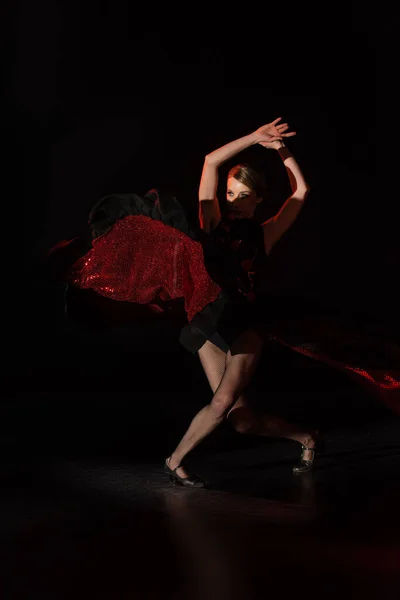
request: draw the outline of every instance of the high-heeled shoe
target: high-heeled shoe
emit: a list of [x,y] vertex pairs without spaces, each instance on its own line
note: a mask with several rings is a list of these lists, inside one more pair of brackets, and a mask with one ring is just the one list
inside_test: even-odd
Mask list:
[[[302,452],[301,457],[297,465],[293,467],[293,472],[296,474],[310,472],[313,468],[315,460],[316,453],[322,453],[323,444],[317,431],[312,435],[314,442],[314,447],[311,448],[302,444]],[[306,451],[311,452],[311,458],[305,459],[304,455]]]
[[205,487],[205,482],[200,478],[194,475],[195,476],[180,477],[176,471],[182,466],[178,465],[175,469],[171,469],[168,464],[168,459],[166,459],[164,466],[164,472],[169,475],[170,479],[173,484],[177,484],[186,487],[202,488]]

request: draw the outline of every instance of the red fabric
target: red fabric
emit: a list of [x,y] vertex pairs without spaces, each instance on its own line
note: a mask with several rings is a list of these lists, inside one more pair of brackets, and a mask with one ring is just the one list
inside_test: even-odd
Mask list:
[[326,316],[320,317],[306,317],[294,320],[288,317],[280,322],[276,321],[274,325],[274,331],[269,331],[270,335],[279,343],[290,348],[295,351],[342,371],[355,380],[369,392],[385,404],[400,417],[400,349],[396,342],[387,337],[384,331],[372,328],[370,333],[359,328],[354,329],[338,318]]
[[377,397],[400,417],[400,371],[384,369],[376,369],[359,367],[336,360],[323,353],[318,353],[303,347],[290,344],[283,340],[278,338],[273,338],[280,343],[298,352],[345,372],[363,386],[370,393]]
[[205,268],[202,248],[200,244],[179,231],[159,221],[141,216],[128,216],[116,223],[111,230],[93,242],[93,248],[73,265],[70,281],[79,288],[91,289],[104,296],[117,301],[126,301],[153,306],[160,302],[183,298],[185,308],[189,321],[208,304],[215,301],[222,289],[211,280]]

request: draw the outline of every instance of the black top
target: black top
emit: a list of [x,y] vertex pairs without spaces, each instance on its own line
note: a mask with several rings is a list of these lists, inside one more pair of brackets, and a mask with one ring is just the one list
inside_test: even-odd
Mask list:
[[216,246],[222,251],[229,252],[234,261],[240,268],[240,272],[237,283],[239,291],[248,296],[258,295],[259,287],[259,280],[263,273],[267,263],[267,256],[265,252],[263,231],[261,226],[252,219],[236,219],[228,217],[224,217],[213,231],[211,237]]

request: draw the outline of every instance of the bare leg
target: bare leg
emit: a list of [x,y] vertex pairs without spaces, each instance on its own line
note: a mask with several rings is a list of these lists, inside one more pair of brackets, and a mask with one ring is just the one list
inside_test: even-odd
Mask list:
[[[291,424],[280,418],[264,414],[256,415],[248,403],[246,397],[242,394],[228,412],[227,417],[235,429],[239,433],[291,439],[304,445],[310,448],[315,447],[315,441],[311,433],[306,431],[301,430],[298,426]],[[225,370],[225,365],[226,353],[208,341],[199,351],[200,360],[210,385],[213,392],[217,389]],[[306,450],[303,455],[305,460],[312,459],[312,453]]]
[[[256,415],[247,403],[245,398],[241,398],[235,405],[228,415],[228,419],[239,433],[289,439],[298,442],[308,448],[315,448],[315,440],[312,433],[303,430],[296,425],[287,422],[283,419],[278,417],[264,414]],[[312,460],[313,454],[311,451],[305,450],[303,456],[304,460]]]
[[[262,339],[254,332],[248,331],[242,335],[235,341],[230,350],[226,355],[224,372],[210,404],[201,409],[194,418],[179,444],[169,458],[168,463],[172,470],[180,465],[185,456],[221,423],[226,417],[229,411],[234,405],[243,390],[249,382],[256,368],[262,347]],[[176,472],[179,476],[186,477],[185,471],[181,468]]]

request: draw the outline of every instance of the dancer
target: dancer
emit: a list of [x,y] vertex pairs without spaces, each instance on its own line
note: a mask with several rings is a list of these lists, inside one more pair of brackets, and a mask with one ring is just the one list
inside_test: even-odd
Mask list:
[[[253,323],[263,320],[261,313],[264,308],[257,295],[260,274],[273,247],[295,221],[306,199],[310,189],[296,160],[285,145],[283,138],[293,137],[297,132],[290,132],[288,124],[278,118],[248,135],[229,143],[206,156],[199,188],[199,211],[201,227],[208,234],[218,248],[231,254],[236,263],[241,265],[247,276],[237,279],[237,291],[253,305]],[[196,433],[202,426],[202,421],[212,420],[210,414],[216,401],[222,405],[222,415],[227,417],[238,432],[273,437],[283,437],[299,442],[302,446],[302,454],[298,465],[292,470],[297,474],[309,471],[313,468],[318,432],[306,432],[295,425],[287,423],[283,419],[264,414],[257,415],[242,392],[229,409],[219,398],[225,393],[226,373],[231,361],[229,351],[217,345],[213,339],[208,339],[198,351],[201,363],[210,384],[214,397],[210,407],[206,407],[194,420],[180,443],[165,463],[180,484],[187,475],[180,465],[185,455],[197,442]],[[231,168],[228,174],[226,196],[229,213],[223,216],[216,193],[218,184],[218,170],[221,165],[241,151],[255,144],[277,150],[287,170],[292,189],[292,193],[275,216],[259,225],[254,218],[257,206],[262,202],[265,194],[265,183],[261,175],[247,164],[239,164]],[[244,390],[245,385],[240,385],[235,394]],[[259,322],[255,329],[259,335]],[[258,342],[261,351],[261,337]],[[216,411],[217,416],[221,418],[220,412]],[[232,402],[231,396],[227,404]]]
[[[242,262],[230,252],[226,253],[221,244],[211,235],[189,224],[183,209],[175,198],[153,190],[143,197],[136,194],[113,195],[102,199],[90,213],[91,247],[87,252],[87,235],[82,245],[75,242],[71,245],[84,253],[68,271],[67,281],[80,289],[90,289],[113,300],[149,306],[155,311],[162,311],[166,303],[183,299],[188,322],[181,332],[180,341],[192,353],[198,352],[214,392],[211,402],[196,415],[179,444],[165,463],[165,470],[173,480],[185,486],[203,487],[205,483],[195,476],[188,475],[181,465],[183,458],[229,415],[239,431],[248,426],[243,418],[237,418],[244,407],[242,393],[252,378],[259,359],[263,343],[254,318],[254,305],[248,292],[249,275]],[[287,134],[270,123],[253,134],[253,143],[271,144]],[[207,366],[210,347],[223,361],[223,372],[218,375],[218,383],[214,382],[212,368]],[[313,437],[285,423],[287,436],[303,443]],[[267,428],[281,434],[282,428],[276,428],[282,421],[277,419],[272,423],[269,419]],[[313,462],[303,456],[302,466],[305,470]],[[309,451],[313,454],[313,446],[308,443]],[[253,419],[252,427],[254,432],[257,424]],[[264,425],[258,424],[260,431],[265,429]],[[62,245],[63,253],[69,245]]]

